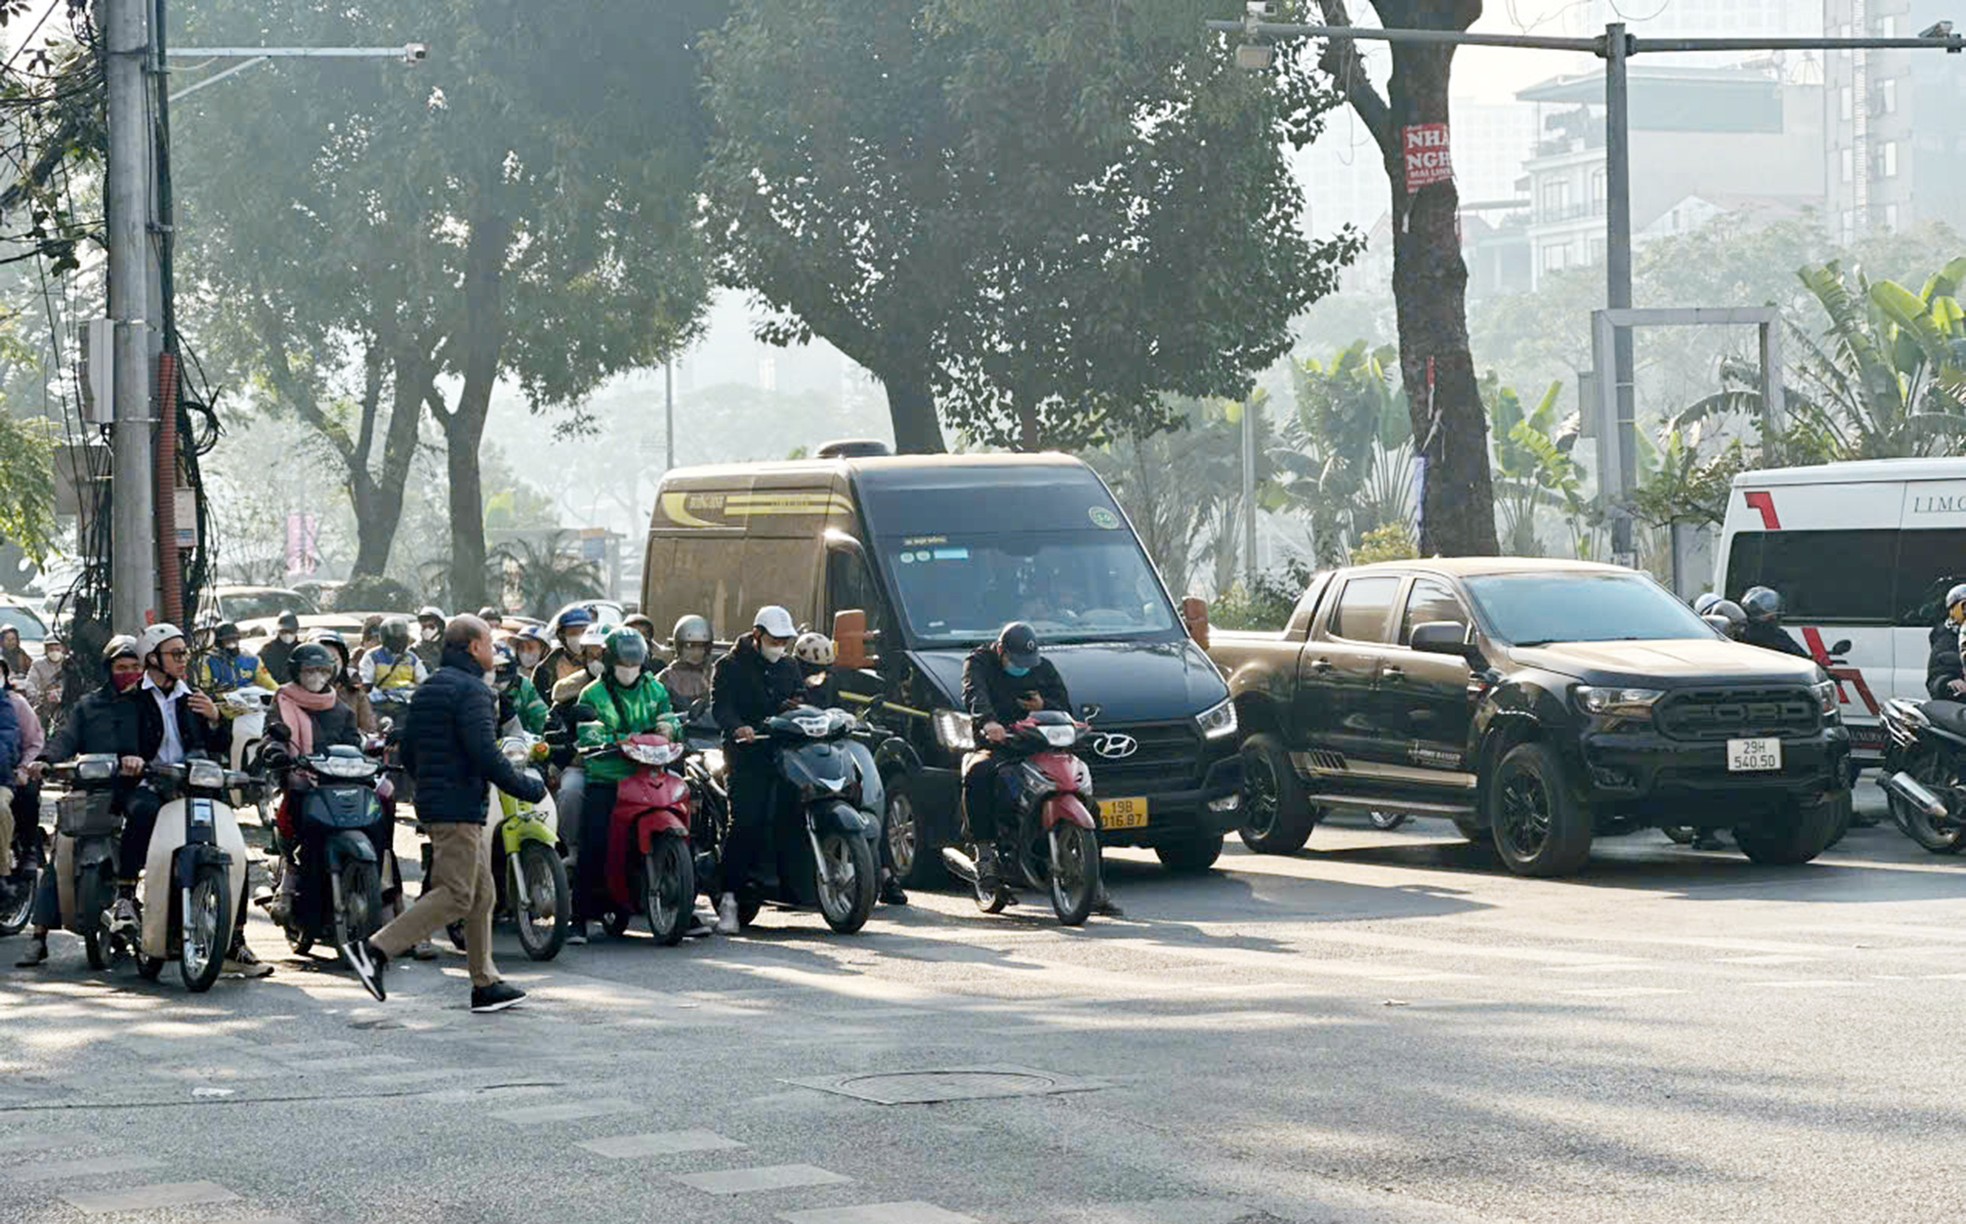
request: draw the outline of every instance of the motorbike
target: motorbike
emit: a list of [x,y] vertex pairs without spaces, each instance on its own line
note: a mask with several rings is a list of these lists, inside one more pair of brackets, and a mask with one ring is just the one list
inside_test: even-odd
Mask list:
[[1014,902],[1020,889],[1048,891],[1057,920],[1070,927],[1085,923],[1099,896],[1101,863],[1096,819],[1086,805],[1093,792],[1089,768],[1074,752],[1090,729],[1062,711],[1039,710],[1007,729],[1006,741],[992,749],[1007,758],[998,778],[1005,787],[1013,825],[1007,853],[999,853],[1000,879],[992,889],[980,878],[975,851],[981,847],[944,847],[943,858],[949,871],[972,886],[979,909],[996,914]]
[[[287,801],[294,825],[292,840],[275,824],[272,889],[256,899],[280,925],[294,953],[305,956],[318,940],[343,949],[371,936],[382,925],[383,881],[393,875],[390,853],[380,854],[366,831],[383,817],[379,762],[357,747],[336,745],[296,761],[292,768],[310,781],[306,788],[288,791]],[[300,868],[296,853],[307,830],[317,831],[326,858],[310,871]],[[324,888],[325,895],[302,898],[304,893]]]
[[17,820],[12,848],[14,867],[8,881],[14,889],[13,901],[0,908],[0,938],[20,933],[31,919],[34,899],[46,861],[46,841],[37,810],[28,820]]
[[1957,854],[1966,848],[1966,703],[1891,699],[1884,704],[1882,719],[1888,738],[1881,779],[1893,820],[1908,837],[1934,854]]
[[[537,804],[527,803],[493,788],[489,800],[487,833],[492,839],[493,874],[499,890],[495,913],[512,916],[521,946],[531,960],[552,960],[564,946],[572,921],[572,896],[559,831],[557,809],[551,793]],[[518,770],[536,776],[547,754],[545,741],[523,733],[503,738],[500,749]]]
[[772,754],[775,782],[771,806],[773,825],[766,855],[766,878],[749,881],[723,881],[723,861],[730,831],[730,811],[721,751],[711,750],[691,757],[690,776],[707,818],[702,824],[698,876],[738,895],[740,924],[748,927],[766,902],[790,909],[818,909],[831,929],[842,934],[859,931],[870,916],[877,894],[877,848],[885,802],[884,787],[870,750],[856,738],[865,726],[845,711],[799,706],[765,720],[759,732]]
[[[259,687],[243,687],[220,693],[215,699],[229,719],[231,738],[229,753],[229,770],[242,774],[257,775],[260,771],[259,761],[264,739],[267,713],[273,694]],[[234,809],[244,806],[249,798],[243,788],[234,790],[230,797]],[[259,814],[263,824],[266,814],[262,809]]]
[[178,765],[148,765],[144,774],[165,797],[149,844],[140,895],[141,938],[135,950],[139,975],[156,981],[167,961],[176,959],[184,986],[193,993],[207,992],[220,974],[238,916],[235,906],[245,900],[249,854],[228,797],[235,792],[262,803],[263,784],[242,772],[227,770],[221,762],[195,756]]
[[118,848],[124,817],[114,808],[114,793],[120,762],[115,754],[89,754],[52,766],[50,775],[69,789],[56,800],[56,829],[59,836],[53,858],[63,927],[82,938],[89,967],[99,971],[107,968],[111,960],[129,951],[123,938],[109,935],[104,920],[115,899],[118,870]]
[[635,772],[619,784],[609,825],[604,886],[611,906],[602,922],[611,935],[622,934],[632,914],[643,913],[656,940],[671,947],[683,941],[692,924],[697,887],[696,854],[692,839],[692,794],[681,764],[688,749],[666,734],[644,733],[588,755],[617,754],[636,765]]

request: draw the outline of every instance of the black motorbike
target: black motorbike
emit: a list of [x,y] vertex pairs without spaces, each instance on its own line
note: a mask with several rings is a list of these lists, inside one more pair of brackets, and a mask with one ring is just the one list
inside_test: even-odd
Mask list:
[[120,759],[113,754],[88,754],[51,767],[50,774],[69,788],[56,801],[56,833],[69,840],[65,878],[60,880],[62,919],[66,929],[82,937],[88,964],[94,971],[107,968],[113,955],[129,950],[120,938],[111,939],[103,920],[115,900],[118,875],[118,848],[124,819],[114,800]]
[[1966,848],[1966,702],[1887,700],[1881,717],[1889,738],[1881,779],[1893,818],[1906,835],[1933,854],[1957,854]]
[[878,841],[886,797],[871,751],[860,738],[866,726],[845,711],[800,706],[765,720],[759,732],[774,757],[773,819],[764,856],[763,879],[725,882],[721,865],[730,832],[730,807],[720,750],[692,753],[686,770],[704,818],[697,823],[698,878],[710,885],[709,896],[728,890],[738,895],[740,924],[748,926],[766,902],[791,909],[817,909],[835,932],[854,933],[863,927],[875,905],[878,883]]
[[[257,899],[280,926],[295,954],[307,955],[318,940],[337,948],[351,947],[370,936],[382,926],[384,862],[368,832],[384,815],[378,788],[382,766],[375,758],[354,746],[336,745],[296,760],[290,768],[287,794],[293,826],[291,841],[275,823],[272,890]],[[304,863],[300,845],[311,841],[322,848],[321,862]],[[308,783],[296,789],[296,775]],[[288,873],[298,875],[289,888]]]

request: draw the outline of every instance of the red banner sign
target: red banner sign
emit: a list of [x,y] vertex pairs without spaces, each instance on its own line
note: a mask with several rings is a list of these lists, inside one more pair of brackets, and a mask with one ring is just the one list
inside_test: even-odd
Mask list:
[[1426,186],[1451,180],[1453,176],[1448,125],[1444,123],[1410,125],[1401,129],[1407,192],[1411,194]]

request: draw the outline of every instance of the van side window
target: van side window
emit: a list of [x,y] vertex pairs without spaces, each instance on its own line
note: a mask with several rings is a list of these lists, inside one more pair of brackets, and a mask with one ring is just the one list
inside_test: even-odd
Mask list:
[[1409,644],[1415,626],[1432,622],[1455,622],[1468,626],[1470,619],[1460,600],[1451,589],[1436,580],[1422,578],[1416,580],[1410,589],[1401,621],[1398,641],[1401,646]]
[[1367,643],[1383,643],[1402,578],[1390,575],[1353,578],[1347,583],[1332,614],[1329,629],[1331,635],[1353,641]]
[[866,612],[870,631],[884,631],[888,628],[882,598],[863,557],[853,551],[836,548],[827,554],[827,600],[829,612],[835,614],[844,610],[859,609]]
[[1903,570],[1899,557],[1901,532],[1889,529],[1789,530],[1736,534],[1729,559],[1725,596],[1738,600],[1749,587],[1763,584],[1781,593],[1786,618],[1803,623],[1890,624],[1898,607],[1918,602],[1917,590],[1931,579],[1928,573],[1914,577]]

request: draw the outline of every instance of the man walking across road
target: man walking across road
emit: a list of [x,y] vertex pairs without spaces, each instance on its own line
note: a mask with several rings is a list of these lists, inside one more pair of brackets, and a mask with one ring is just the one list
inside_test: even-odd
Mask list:
[[385,1000],[384,975],[388,961],[452,922],[465,921],[465,946],[472,985],[471,1010],[480,1014],[504,1010],[524,999],[524,992],[501,981],[491,958],[491,917],[496,891],[490,860],[490,846],[483,834],[489,786],[535,804],[545,797],[545,785],[518,772],[500,752],[496,736],[498,698],[485,679],[495,663],[490,628],[480,617],[459,614],[446,623],[439,669],[418,688],[410,705],[403,742],[404,762],[416,779],[416,812],[428,835],[432,851],[429,885],[413,906],[369,939],[341,950],[373,997]]

